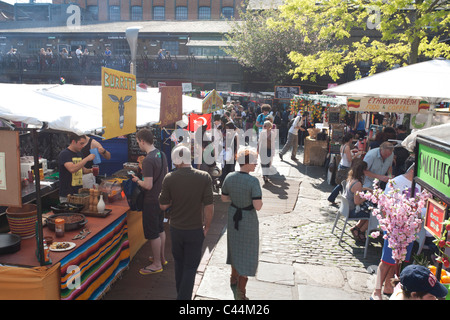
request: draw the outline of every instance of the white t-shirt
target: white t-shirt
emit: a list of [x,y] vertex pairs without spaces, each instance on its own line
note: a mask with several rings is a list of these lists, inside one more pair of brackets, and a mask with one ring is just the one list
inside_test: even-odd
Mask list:
[[289,130],[289,133],[296,135],[298,135],[298,129],[295,127],[298,127],[298,124],[301,119],[301,116],[297,115],[292,125]]

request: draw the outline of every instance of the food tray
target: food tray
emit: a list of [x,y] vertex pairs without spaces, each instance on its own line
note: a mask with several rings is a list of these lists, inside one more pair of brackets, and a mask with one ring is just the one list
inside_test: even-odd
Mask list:
[[103,213],[94,212],[90,211],[82,211],[81,213],[85,215],[86,216],[99,217],[104,218],[108,216],[112,211],[112,209],[105,209]]

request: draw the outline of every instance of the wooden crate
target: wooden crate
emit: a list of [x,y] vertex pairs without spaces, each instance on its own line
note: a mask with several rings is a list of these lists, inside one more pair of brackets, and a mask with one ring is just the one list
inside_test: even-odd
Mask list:
[[306,137],[305,141],[304,152],[304,157],[303,164],[311,166],[323,166],[327,156],[328,152],[328,140],[313,140],[309,138],[311,137]]

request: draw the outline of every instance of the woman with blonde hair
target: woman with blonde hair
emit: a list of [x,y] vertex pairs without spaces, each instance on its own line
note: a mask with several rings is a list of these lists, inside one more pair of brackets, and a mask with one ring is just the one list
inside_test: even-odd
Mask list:
[[261,166],[263,177],[264,183],[268,182],[268,177],[270,174],[270,170],[274,154],[275,148],[275,143],[276,133],[272,130],[273,126],[272,121],[266,120],[263,125],[263,129],[260,134],[259,145],[258,144],[259,153],[261,160]]
[[224,181],[222,188],[222,201],[231,201],[228,211],[227,238],[227,264],[231,265],[230,285],[237,300],[249,300],[246,296],[246,286],[249,276],[255,276],[258,264],[259,250],[259,223],[256,211],[262,210],[262,192],[259,181],[256,177],[249,174],[255,170],[258,155],[255,149],[247,148],[240,148],[237,154],[237,161],[240,165],[240,171],[236,171],[228,174]]

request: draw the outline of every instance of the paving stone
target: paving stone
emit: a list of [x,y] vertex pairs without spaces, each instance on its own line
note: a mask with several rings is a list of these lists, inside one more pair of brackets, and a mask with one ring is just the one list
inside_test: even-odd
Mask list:
[[294,268],[290,265],[277,263],[279,264],[264,262],[259,262],[256,277],[257,280],[262,281],[279,284],[290,285],[294,285]]

